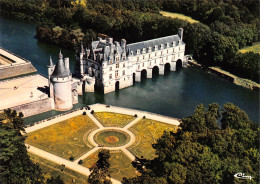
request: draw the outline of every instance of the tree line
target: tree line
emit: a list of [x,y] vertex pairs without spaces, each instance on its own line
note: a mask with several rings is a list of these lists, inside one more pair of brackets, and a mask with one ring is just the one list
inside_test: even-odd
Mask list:
[[[248,54],[239,54],[238,49],[251,44],[259,40],[259,11],[257,2],[253,0],[240,1],[236,0],[223,1],[203,0],[174,0],[170,1],[154,0],[133,1],[121,0],[88,0],[84,6],[80,4],[76,5],[67,0],[32,0],[28,1],[14,0],[3,0],[0,2],[1,14],[12,15],[28,20],[38,22],[37,33],[37,38],[42,41],[57,45],[61,47],[77,50],[82,39],[85,46],[90,44],[92,40],[95,40],[100,33],[110,36],[117,40],[124,38],[130,43],[176,34],[179,27],[184,28],[184,41],[186,44],[186,53],[190,54],[201,64],[207,66],[218,66],[236,75],[259,82],[259,78],[258,63],[260,55],[252,53]],[[163,10],[181,13],[188,15],[200,21],[200,23],[189,23],[183,20],[164,17],[159,14],[159,10]]]

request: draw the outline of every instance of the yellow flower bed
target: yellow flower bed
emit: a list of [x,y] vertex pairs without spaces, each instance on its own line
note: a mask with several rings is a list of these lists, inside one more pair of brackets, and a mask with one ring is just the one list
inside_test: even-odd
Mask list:
[[64,158],[68,159],[72,156],[76,158],[82,155],[88,151],[93,147],[87,140],[87,135],[93,130],[98,128],[96,124],[86,115],[80,115],[66,120],[44,128],[38,130],[33,132],[29,133],[26,139],[26,143],[54,154]]
[[103,126],[108,127],[122,127],[126,126],[129,122],[133,121],[135,118],[134,116],[122,114],[109,112],[95,112],[94,116],[98,119]]
[[136,142],[127,149],[132,152],[135,155],[139,157],[143,156],[144,158],[149,159],[153,159],[155,156],[155,151],[152,147],[152,144],[156,143],[156,140],[161,137],[164,131],[166,130],[171,131],[175,131],[177,130],[177,126],[164,123],[153,120],[147,119],[142,119],[129,129],[131,131],[135,134],[136,138]]

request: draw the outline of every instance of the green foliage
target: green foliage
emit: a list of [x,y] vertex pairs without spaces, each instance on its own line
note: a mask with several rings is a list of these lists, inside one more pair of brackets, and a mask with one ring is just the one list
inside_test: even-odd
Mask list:
[[[236,54],[238,49],[251,44],[259,39],[258,27],[260,20],[258,16],[259,12],[257,1],[248,0],[240,1],[235,0],[223,1],[205,0],[201,1],[179,0],[164,1],[160,0],[146,0],[142,1],[136,0],[129,1],[125,0],[91,0],[87,1],[87,6],[72,6],[71,1],[65,0],[48,0],[44,1],[38,0],[31,0],[26,2],[13,0],[2,0],[0,3],[1,14],[18,17],[24,19],[41,23],[37,30],[37,38],[42,41],[57,45],[61,47],[77,50],[82,40],[84,45],[89,45],[91,41],[96,39],[99,33],[107,35],[117,40],[124,38],[130,43],[176,34],[178,28],[181,27],[185,29],[184,40],[186,43],[186,53],[192,54],[194,59],[201,64],[208,66],[218,66],[240,77],[244,77],[259,82],[259,78],[258,65],[259,55],[252,56],[250,55]],[[160,9],[168,11],[182,13],[203,22],[191,24],[183,20],[164,17],[158,14]],[[53,29],[57,26],[61,27],[61,32],[57,32]]]
[[95,163],[95,165],[90,168],[91,173],[89,176],[88,182],[90,183],[105,184],[110,184],[112,183],[110,179],[111,178],[109,172],[110,162],[109,164],[109,159],[111,156],[109,150],[102,149],[99,153],[98,156],[99,160]]
[[61,180],[60,176],[54,177],[52,176],[51,178],[47,180],[46,184],[63,184],[65,183]]
[[69,159],[70,161],[74,161],[74,157],[72,155]]
[[4,184],[11,183],[33,183],[37,184],[39,183],[43,183],[43,179],[41,171],[38,165],[32,162],[27,154],[26,148],[24,144],[24,138],[19,131],[23,130],[23,123],[22,114],[17,115],[16,111],[8,109],[4,111],[4,115],[9,121],[0,120],[0,145],[1,149],[0,154],[0,182]]
[[259,165],[259,125],[253,122],[248,118],[247,114],[232,103],[226,103],[222,109],[218,104],[210,104],[207,109],[202,105],[197,106],[193,115],[183,119],[179,129],[177,133],[166,131],[157,141],[153,146],[158,157],[152,160],[146,160],[143,164],[146,169],[142,172],[142,176],[129,179],[124,178],[123,183],[129,183],[137,181],[146,181],[142,178],[149,178],[149,180],[163,178],[169,183],[219,183],[236,183],[241,182],[235,179],[233,175],[238,172],[242,172],[253,177],[252,183],[259,183],[259,175],[258,171]]

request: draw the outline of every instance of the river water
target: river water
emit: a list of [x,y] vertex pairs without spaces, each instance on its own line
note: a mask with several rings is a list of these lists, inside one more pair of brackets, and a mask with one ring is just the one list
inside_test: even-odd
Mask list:
[[[165,75],[156,77],[152,79],[143,79],[141,83],[135,83],[135,85],[121,90],[117,92],[112,92],[105,95],[93,93],[87,93],[83,96],[79,96],[79,103],[73,106],[76,108],[96,103],[101,103],[142,110],[178,118],[182,118],[191,115],[197,105],[202,103],[206,105],[215,102],[221,105],[228,102],[234,103],[246,112],[252,120],[259,122],[259,93],[236,85],[224,79],[218,77],[213,74],[207,73],[196,68],[188,67],[175,72],[169,72]],[[56,63],[60,48],[39,42],[35,39],[36,25],[3,17],[0,17],[0,46],[22,57],[31,61],[38,71],[40,73],[47,75],[47,63],[48,65],[50,54]],[[31,117],[25,118],[26,124],[59,114],[64,112],[58,112],[53,110],[48,112],[37,115]],[[62,49],[63,57],[70,57],[70,66],[73,72],[75,60],[75,52],[73,51]]]

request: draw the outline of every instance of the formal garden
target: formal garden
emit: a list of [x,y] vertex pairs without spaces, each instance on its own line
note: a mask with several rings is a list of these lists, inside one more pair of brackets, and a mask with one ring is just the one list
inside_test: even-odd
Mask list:
[[[111,112],[93,112],[89,114],[85,112],[81,114],[71,118],[31,132],[27,134],[26,143],[30,145],[41,149],[45,151],[71,161],[88,168],[91,168],[98,158],[99,150],[103,148],[110,149],[111,156],[109,160],[110,162],[110,173],[112,177],[118,180],[122,180],[123,177],[134,177],[139,174],[132,165],[133,158],[143,156],[146,158],[151,159],[155,157],[155,151],[152,146],[165,130],[174,131],[176,130],[177,126],[145,118],[144,116],[122,114]],[[32,159],[37,162],[37,161],[42,162],[41,166],[46,173],[46,177],[48,177],[48,168],[50,168],[54,174],[62,170],[61,166],[53,166],[52,164],[39,161],[39,158],[35,155]],[[62,176],[66,178],[72,178],[71,174]],[[95,146],[97,151],[90,152]],[[90,144],[93,140],[97,144],[95,145]],[[100,122],[103,127],[97,126]],[[125,146],[130,143],[130,147]],[[131,137],[129,134],[132,132]]]
[[123,127],[127,125],[127,124],[135,119],[135,117],[130,115],[116,113],[108,112],[96,112],[94,115],[104,127]]
[[128,149],[135,155],[139,157],[143,156],[145,158],[149,159],[153,159],[155,156],[155,151],[152,147],[152,144],[156,143],[156,140],[163,135],[163,132],[167,130],[170,131],[174,131],[174,133],[177,129],[177,126],[164,123],[149,119],[142,119],[134,125],[128,130],[132,131],[135,135],[136,139],[133,145],[131,145]]
[[84,115],[79,115],[66,120],[30,133],[28,134],[26,139],[26,143],[54,154],[63,158],[68,159],[71,157],[75,158],[79,157],[94,147],[88,142],[87,137],[90,132],[98,128],[98,127],[88,116]]
[[[110,151],[111,155],[110,160],[109,158],[110,164],[110,173],[111,177],[120,180],[122,180],[123,177],[133,177],[137,176],[137,173],[135,169],[132,165],[131,163],[132,161],[120,150],[112,150],[114,151]],[[83,160],[83,166],[89,168],[95,164],[98,159],[98,152],[100,151],[96,151],[96,152],[90,155],[90,156]]]

